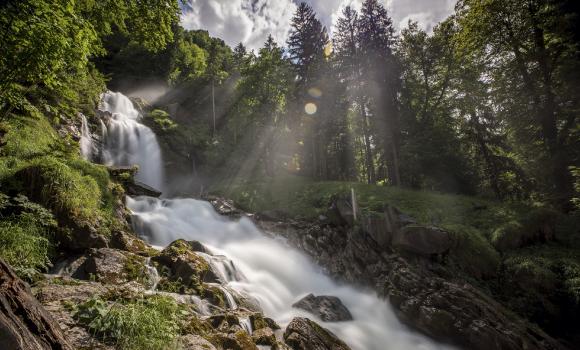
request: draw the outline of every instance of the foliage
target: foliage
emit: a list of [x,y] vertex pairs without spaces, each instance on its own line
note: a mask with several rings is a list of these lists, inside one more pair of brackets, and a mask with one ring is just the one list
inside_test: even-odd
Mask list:
[[160,296],[151,296],[125,301],[116,301],[111,303],[98,298],[91,299],[77,307],[74,313],[74,317],[92,331],[105,339],[110,339],[114,341],[119,349],[166,349],[177,348],[177,339],[180,329],[179,319],[186,313],[172,298]]
[[50,258],[54,246],[52,237],[56,227],[56,222],[52,214],[45,208],[31,201],[26,197],[22,195],[10,197],[0,192],[0,256],[12,266],[22,278],[32,279],[37,272],[46,271],[50,265]]

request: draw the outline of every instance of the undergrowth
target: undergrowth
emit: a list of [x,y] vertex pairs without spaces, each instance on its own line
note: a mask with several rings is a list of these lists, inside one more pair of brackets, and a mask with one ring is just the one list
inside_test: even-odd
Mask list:
[[75,318],[96,335],[100,336],[103,340],[115,343],[118,349],[129,350],[137,350],[146,349],[155,350],[176,349],[178,345],[178,338],[181,328],[180,319],[189,314],[186,310],[178,305],[172,298],[160,296],[150,296],[124,301],[115,301],[111,302],[98,298],[94,298],[77,306],[73,313]]

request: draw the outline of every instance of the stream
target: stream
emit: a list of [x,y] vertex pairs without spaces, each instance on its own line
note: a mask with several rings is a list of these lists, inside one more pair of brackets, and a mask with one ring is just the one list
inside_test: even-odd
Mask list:
[[[249,218],[233,220],[219,215],[209,202],[188,198],[161,199],[146,197],[127,197],[127,204],[133,215],[134,230],[145,240],[161,249],[178,239],[196,240],[204,244],[211,253],[204,256],[221,275],[224,289],[247,295],[258,301],[265,315],[272,318],[284,328],[294,317],[301,316],[310,318],[334,333],[354,350],[410,350],[451,349],[407,328],[399,322],[388,302],[381,299],[373,292],[361,290],[353,286],[339,284],[328,277],[304,254],[286,244],[284,240],[271,238],[262,233]],[[140,122],[141,116],[127,97],[119,93],[106,92],[100,108],[113,114],[108,124],[104,142],[105,163],[109,165],[140,165],[137,179],[148,185],[162,189],[164,184],[163,165],[159,145],[153,132]],[[294,308],[291,305],[309,293],[339,297],[351,313],[354,320],[342,322],[324,322],[308,312]],[[238,306],[228,291],[228,308],[234,308]]]

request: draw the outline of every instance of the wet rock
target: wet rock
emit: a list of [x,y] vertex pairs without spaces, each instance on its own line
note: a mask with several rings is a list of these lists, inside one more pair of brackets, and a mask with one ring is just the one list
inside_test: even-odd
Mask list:
[[264,315],[260,313],[255,313],[251,315],[250,316],[250,320],[252,327],[252,329],[256,330],[264,328],[270,328],[273,330],[278,330],[282,328],[272,319],[267,317],[264,317]]
[[180,349],[187,350],[216,350],[216,348],[209,342],[200,336],[196,335],[188,334],[189,335],[182,336],[179,341],[180,343]]
[[18,277],[9,265],[0,258],[0,343],[3,349],[12,350],[23,349],[21,350],[35,349],[44,350],[59,349],[64,350],[73,349],[65,337],[59,325],[31,293],[29,286]]
[[218,333],[212,336],[212,342],[217,345],[217,347],[221,349],[242,350],[257,350],[256,346],[253,342],[251,337],[245,331],[241,330],[239,332],[227,334],[225,333]]
[[132,196],[146,196],[159,198],[162,194],[162,192],[150,186],[138,181],[134,181],[123,184],[128,194]]
[[234,205],[233,201],[224,198],[212,196],[205,196],[204,199],[211,203],[218,214],[231,217],[239,217],[244,213],[237,209]]
[[329,322],[335,322],[352,320],[352,316],[348,309],[344,306],[339,298],[332,296],[315,296],[312,294],[308,295],[292,305],[293,307],[305,310],[319,317],[322,321]]
[[441,254],[448,251],[451,247],[451,238],[449,233],[437,228],[418,225],[409,225],[402,228],[395,236],[393,240],[393,247],[400,250],[411,253],[421,255],[428,256],[436,254]]
[[306,318],[297,317],[293,319],[287,327],[284,334],[284,341],[294,350],[351,350],[348,346],[331,332],[320,326],[314,322]]
[[271,328],[267,327],[266,328],[262,328],[254,331],[252,334],[252,338],[255,344],[260,345],[273,346],[277,343],[274,331]]
[[60,264],[58,273],[62,275],[84,280],[95,280],[107,284],[120,284],[132,281],[136,281],[143,284],[148,284],[150,277],[145,262],[145,258],[129,252],[109,248],[91,249],[88,254],[82,256],[69,262],[66,261]]
[[203,282],[214,283],[219,281],[218,275],[212,269],[210,264],[206,261],[204,257],[196,253],[195,249],[199,249],[203,247],[199,242],[188,242],[184,240],[177,240],[164,249],[158,256],[152,258],[152,260],[159,265],[161,275],[166,275],[172,281],[178,281],[187,288],[191,288],[197,291],[201,291],[200,284]]
[[158,251],[156,250],[144,241],[133,235],[125,231],[116,231],[112,233],[109,243],[109,247],[112,248],[130,252],[134,254],[145,256],[153,256],[158,254]]

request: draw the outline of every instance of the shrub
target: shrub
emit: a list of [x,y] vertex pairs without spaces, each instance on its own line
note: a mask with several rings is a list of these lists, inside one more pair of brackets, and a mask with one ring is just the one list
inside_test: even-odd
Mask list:
[[30,202],[27,197],[20,195],[12,198],[0,192],[0,239],[0,256],[16,270],[20,277],[31,279],[40,271],[45,271],[50,265],[50,257],[53,246],[51,239],[56,226],[54,218],[48,210],[38,204]]
[[499,255],[483,235],[475,228],[459,225],[444,225],[443,228],[450,232],[453,242],[450,254],[452,261],[457,267],[475,278],[483,278],[495,276],[500,263],[500,259]]
[[171,298],[160,296],[152,296],[132,300],[125,302],[117,302],[109,303],[101,299],[94,298],[78,306],[74,313],[74,317],[92,331],[108,340],[113,340],[119,349],[130,350],[152,349],[150,350],[177,348],[177,339],[180,331],[179,318],[187,313]]
[[45,236],[40,228],[33,223],[23,220],[18,222],[6,221],[0,221],[0,256],[9,264],[10,264],[21,277],[30,278],[39,270],[45,270],[50,266],[49,254],[52,246],[49,240]]

